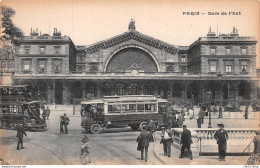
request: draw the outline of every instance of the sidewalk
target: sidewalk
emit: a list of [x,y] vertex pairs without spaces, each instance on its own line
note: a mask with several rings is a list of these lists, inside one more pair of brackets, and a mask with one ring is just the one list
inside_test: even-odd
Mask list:
[[228,156],[226,157],[226,161],[220,161],[218,160],[218,156],[198,156],[198,151],[192,151],[193,153],[193,160],[188,159],[190,158],[185,158],[181,159],[179,158],[180,152],[180,150],[176,148],[172,145],[171,152],[171,157],[164,156],[163,148],[163,144],[160,144],[160,138],[161,140],[160,134],[156,134],[156,142],[151,143],[151,147],[152,145],[154,149],[154,154],[157,159],[161,160],[164,164],[169,165],[245,165],[249,156]]

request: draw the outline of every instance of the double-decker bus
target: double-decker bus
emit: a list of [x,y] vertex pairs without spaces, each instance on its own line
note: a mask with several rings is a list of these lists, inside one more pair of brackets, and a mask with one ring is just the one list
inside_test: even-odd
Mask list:
[[41,102],[39,101],[34,100],[34,99],[30,94],[29,90],[27,90],[27,86],[25,85],[14,85],[10,86],[0,86],[0,128],[7,129],[14,129],[17,123],[19,122],[23,123],[25,129],[31,131],[42,131],[46,130],[46,125],[41,117],[40,112]]
[[134,130],[138,130],[138,129],[142,130],[143,126],[146,125],[149,120],[152,120],[156,122],[157,126],[163,126],[165,122],[165,115],[163,110],[168,100],[158,98],[152,95],[126,95],[124,96],[106,96],[101,99],[86,101],[81,102],[81,126],[87,130],[89,130],[94,134],[98,134],[101,130],[105,128],[109,128],[125,126],[130,126]]

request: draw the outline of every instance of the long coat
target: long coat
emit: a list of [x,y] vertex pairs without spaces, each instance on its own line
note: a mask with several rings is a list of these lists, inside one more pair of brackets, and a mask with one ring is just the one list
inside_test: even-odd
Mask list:
[[26,132],[25,131],[23,126],[19,124],[18,124],[16,128],[17,130],[17,135],[16,136],[20,139],[24,138],[23,137],[23,135],[27,136]]
[[181,144],[189,144],[193,143],[191,138],[191,134],[190,130],[186,129],[184,130],[183,131],[181,135]]
[[254,138],[254,152],[255,154],[259,154],[260,152],[260,135],[256,135]]
[[214,133],[214,137],[217,141],[217,145],[218,144],[220,149],[223,150],[227,151],[226,150],[227,146],[227,142],[226,144],[228,137],[228,135],[226,131],[225,130],[221,131],[222,130],[217,130],[215,134]]
[[152,137],[151,133],[145,130],[146,131],[142,131],[138,137],[137,140],[140,144],[141,147],[149,147],[149,142],[152,141],[153,141],[153,137]]

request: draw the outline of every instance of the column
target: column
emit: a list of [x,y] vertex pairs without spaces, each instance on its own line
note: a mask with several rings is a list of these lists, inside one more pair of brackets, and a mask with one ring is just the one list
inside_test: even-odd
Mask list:
[[97,89],[97,97],[95,98],[100,98],[101,96],[101,87],[99,82],[96,83]]
[[52,95],[51,86],[51,82],[49,82],[51,81],[47,82],[47,104],[52,104],[52,103],[51,96],[52,98],[51,93]]
[[37,63],[36,58],[32,58],[32,67],[31,71],[32,69],[32,74],[36,74],[37,72]]
[[56,90],[55,85],[55,81],[53,81],[52,84],[52,95],[51,93],[52,97],[52,104],[56,105],[55,104],[55,88]]
[[53,59],[49,58],[47,60],[47,74],[51,74],[52,72],[52,60]]

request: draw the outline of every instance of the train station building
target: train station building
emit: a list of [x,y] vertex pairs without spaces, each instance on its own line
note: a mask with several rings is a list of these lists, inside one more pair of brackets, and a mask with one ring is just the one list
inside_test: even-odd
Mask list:
[[[180,46],[167,43],[141,33],[136,30],[134,21],[131,21],[126,32],[88,46],[78,46],[67,36],[63,36],[55,28],[52,36],[47,34],[40,35],[37,30],[31,30],[30,36],[20,37],[17,41],[16,52],[14,60],[14,71],[12,79],[12,84],[17,84],[34,85],[32,94],[40,100],[46,101],[49,104],[71,104],[108,95],[155,95],[164,98],[173,103],[190,102],[197,104],[204,99],[211,98],[216,103],[236,103],[243,104],[251,102],[259,102],[259,97],[258,80],[256,66],[256,45],[257,41],[251,37],[245,37],[239,36],[237,28],[233,28],[229,34],[223,34],[217,35],[210,30],[205,37],[200,37],[193,43],[188,46]],[[1,63],[3,68],[4,62]]]

